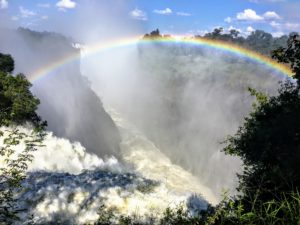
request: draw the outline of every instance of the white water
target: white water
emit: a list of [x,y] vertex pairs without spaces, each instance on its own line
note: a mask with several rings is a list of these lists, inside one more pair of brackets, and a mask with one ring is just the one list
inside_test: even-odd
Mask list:
[[[150,141],[132,125],[113,110],[109,110],[110,114],[120,131],[122,139],[121,146],[125,164],[121,165],[114,157],[104,160],[89,152],[79,143],[72,143],[65,139],[55,137],[52,133],[48,133],[44,142],[44,147],[33,153],[34,159],[29,168],[29,177],[24,183],[24,190],[20,194],[20,209],[27,209],[34,217],[35,222],[42,224],[48,221],[60,221],[66,224],[80,224],[97,221],[99,208],[103,205],[107,208],[111,208],[121,215],[137,215],[144,220],[154,215],[159,217],[167,207],[175,207],[183,203],[192,210],[207,208],[207,203],[204,199],[213,204],[218,203],[212,192],[187,171],[174,164]],[[23,142],[15,148],[18,153],[25,147]],[[28,129],[19,127],[20,131],[28,133]],[[20,215],[26,222],[26,213]],[[1,145],[4,137],[0,137]],[[195,194],[199,194],[198,198]]]
[[135,170],[147,178],[160,181],[173,193],[180,195],[184,195],[188,196],[192,193],[201,193],[203,197],[213,204],[217,204],[217,199],[210,189],[201,184],[199,180],[190,173],[179,166],[174,164],[150,141],[138,130],[116,112],[113,110],[108,110],[108,111],[121,133],[122,140],[121,145],[122,153],[126,162],[134,165]]

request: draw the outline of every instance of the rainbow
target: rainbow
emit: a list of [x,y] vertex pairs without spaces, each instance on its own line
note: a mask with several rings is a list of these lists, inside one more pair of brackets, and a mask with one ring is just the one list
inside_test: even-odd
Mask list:
[[[105,51],[118,48],[140,44],[161,43],[174,43],[191,45],[207,47],[213,49],[222,51],[231,54],[235,55],[238,57],[244,57],[258,63],[266,66],[287,76],[292,77],[293,73],[287,65],[281,64],[272,59],[268,57],[251,50],[242,47],[235,44],[223,41],[200,38],[166,38],[146,39],[142,39],[139,37],[133,37],[135,38],[130,38],[105,42],[102,41],[85,47],[85,56],[90,56]],[[33,73],[28,76],[29,80],[34,83],[49,74],[54,72],[61,67],[67,64],[79,59],[81,55],[77,53],[66,56],[48,65],[37,70]]]

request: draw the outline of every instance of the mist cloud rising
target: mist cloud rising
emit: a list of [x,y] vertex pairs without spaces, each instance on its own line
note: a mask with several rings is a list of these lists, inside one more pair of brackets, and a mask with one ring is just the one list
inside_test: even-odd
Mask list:
[[[101,98],[105,104],[114,107],[145,133],[158,147],[164,153],[175,163],[196,175],[201,182],[220,194],[223,187],[233,190],[236,185],[236,172],[240,172],[240,160],[225,155],[220,151],[224,146],[223,142],[227,136],[235,133],[243,118],[251,109],[251,103],[254,99],[250,95],[247,90],[249,86],[271,94],[276,90],[277,83],[281,78],[276,73],[245,59],[241,59],[217,51],[191,46],[171,44],[166,45],[160,44],[138,45],[102,53],[97,56],[82,58],[82,69],[91,81],[92,87]],[[118,67],[111,67],[109,61],[114,62]]]

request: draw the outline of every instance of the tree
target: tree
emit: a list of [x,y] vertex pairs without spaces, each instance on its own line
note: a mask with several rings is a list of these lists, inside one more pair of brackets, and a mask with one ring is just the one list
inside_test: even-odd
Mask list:
[[251,93],[258,98],[258,104],[248,118],[245,118],[245,122],[234,137],[229,138],[229,143],[225,150],[226,153],[241,157],[245,166],[245,170],[243,174],[239,175],[240,181],[239,189],[245,194],[253,195],[258,194],[264,198],[273,198],[281,193],[290,191],[295,187],[300,187],[300,169],[299,167],[300,157],[300,95],[299,90],[294,83],[288,81],[282,85],[279,91],[279,95],[268,98],[252,90]]
[[19,74],[13,77],[10,73],[0,72],[0,113],[0,124],[3,125],[8,126],[11,124],[17,124],[17,125],[25,123],[26,121],[30,121],[32,123],[37,126],[42,124],[40,118],[35,111],[36,111],[39,104],[39,101],[30,91],[31,84],[30,83],[23,74]]
[[300,37],[298,33],[291,33],[287,42],[287,47],[280,47],[272,52],[272,57],[280,62],[290,64],[291,68],[294,73],[294,77],[296,78],[298,82],[298,86],[300,86],[300,41]]
[[14,69],[14,62],[11,56],[9,55],[7,55],[0,53],[0,71],[4,72],[5,73],[11,73]]
[[246,42],[248,47],[258,51],[266,55],[270,55],[272,49],[273,39],[272,35],[269,33],[265,32],[261,30],[257,30],[253,32],[246,38]]
[[228,32],[230,32],[230,34],[233,38],[237,38],[240,33],[238,30],[232,29]]
[[203,36],[206,38],[213,39],[219,39],[221,38],[223,34],[222,35],[223,31],[223,28],[221,27],[217,28],[215,28],[211,33],[207,33]]
[[[16,190],[21,188],[21,183],[26,176],[26,172],[28,165],[33,159],[32,152],[36,150],[41,145],[45,135],[44,130],[46,126],[46,122],[41,120],[36,111],[39,101],[30,91],[31,84],[22,73],[14,76],[11,73],[14,67],[14,62],[10,55],[6,55],[0,54],[0,128],[1,126],[0,137],[3,141],[0,144],[0,162],[2,163],[0,166],[0,223],[11,224],[17,219],[17,198],[15,194]],[[19,126],[26,125],[32,127],[32,132],[28,134],[21,132]],[[22,152],[17,152],[15,146],[23,144],[25,147]]]
[[[239,181],[238,189],[240,194],[231,198],[225,198],[215,209],[215,213],[208,218],[207,224],[222,224],[226,225],[241,224],[299,224],[300,220],[300,195],[299,193],[300,183],[300,92],[299,83],[296,76],[296,80],[288,80],[282,83],[278,91],[278,95],[270,97],[249,88],[250,94],[256,97],[256,101],[253,105],[253,110],[248,117],[245,118],[244,123],[238,130],[236,134],[227,139],[227,145],[224,149],[225,153],[232,155],[239,156],[242,160],[244,165],[243,172],[238,175]],[[284,63],[289,63],[296,75],[297,70],[300,66],[299,59],[299,54],[300,46],[296,40],[295,36],[291,35],[288,42],[288,48],[279,48],[273,52],[273,57]]]
[[161,36],[159,29],[157,29],[151,32],[149,33],[151,34],[145,34],[143,38],[146,39],[158,39],[162,38],[162,34]]
[[[291,80],[288,80],[281,85],[278,96],[268,97],[250,88],[251,94],[256,97],[258,103],[254,105],[254,111],[246,118],[244,123],[238,130],[237,134],[228,139],[228,144],[224,151],[229,154],[239,156],[243,160],[244,166],[244,172],[239,175],[239,189],[244,194],[244,198],[258,198],[265,201],[272,199],[277,198],[283,194],[294,190],[300,188],[300,169],[299,165],[300,159],[300,93],[299,84]],[[273,57],[282,62],[289,63],[295,73],[295,77],[298,82],[300,63],[300,51],[299,36],[295,35],[291,35],[289,39],[287,49],[281,48],[274,51]]]

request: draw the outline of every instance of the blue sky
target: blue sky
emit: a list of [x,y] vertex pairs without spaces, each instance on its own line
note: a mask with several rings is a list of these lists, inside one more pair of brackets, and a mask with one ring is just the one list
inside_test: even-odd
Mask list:
[[115,16],[119,16],[138,24],[143,27],[145,31],[150,31],[154,29],[159,28],[163,33],[178,34],[184,35],[189,34],[202,34],[220,26],[227,30],[234,28],[239,30],[244,36],[256,29],[262,29],[272,33],[276,36],[293,31],[300,31],[300,0],[80,0],[0,0],[0,19],[5,18],[6,22],[15,26],[23,26],[38,30],[45,30],[50,29],[55,31],[55,26],[49,26],[50,22],[67,21],[71,22],[81,10],[83,6],[94,1],[106,3],[112,8],[121,1],[124,13]]

